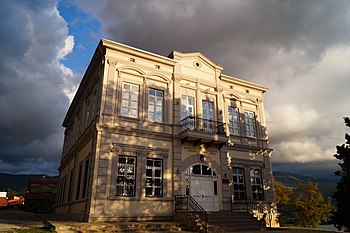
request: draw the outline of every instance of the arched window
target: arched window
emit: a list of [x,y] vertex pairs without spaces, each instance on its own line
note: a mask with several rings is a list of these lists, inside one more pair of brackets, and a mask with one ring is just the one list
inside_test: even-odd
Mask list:
[[200,175],[217,176],[214,170],[207,166],[202,164],[198,164],[188,168],[185,172],[185,174],[191,174]]

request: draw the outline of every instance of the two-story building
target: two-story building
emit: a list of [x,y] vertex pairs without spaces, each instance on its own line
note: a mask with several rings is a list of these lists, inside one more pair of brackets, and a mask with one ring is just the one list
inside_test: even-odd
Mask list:
[[65,134],[61,164],[59,168],[60,178],[56,212],[90,222],[99,221],[130,220],[162,220],[173,219],[175,210],[174,203],[175,196],[190,195],[207,211],[230,211],[248,199],[254,200],[268,207],[275,202],[272,184],[271,159],[271,151],[269,147],[263,101],[266,87],[223,74],[224,68],[200,53],[182,53],[175,50],[167,57],[108,40],[101,39],[64,120]]

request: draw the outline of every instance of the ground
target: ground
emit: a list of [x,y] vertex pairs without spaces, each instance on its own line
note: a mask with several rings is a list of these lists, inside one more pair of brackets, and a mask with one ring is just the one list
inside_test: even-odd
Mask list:
[[[73,221],[69,221],[62,217],[52,214],[41,214],[35,213],[19,210],[0,210],[0,232],[13,233],[50,233],[50,227],[56,227],[56,229],[61,229],[57,232],[62,233],[87,232],[101,232],[102,228],[102,224],[99,229],[98,226],[94,226],[95,230],[91,231],[77,230],[77,229],[86,227],[86,226],[90,225],[86,223]],[[317,229],[289,228],[272,229],[270,233],[329,233],[335,231],[330,231]],[[102,232],[114,232],[113,231],[104,230]],[[148,231],[134,231],[137,232],[150,232]],[[255,232],[245,232],[248,233],[257,233]],[[73,230],[69,227],[73,227],[75,230]],[[128,233],[133,233],[132,231],[128,231]],[[157,231],[152,231],[154,233]]]

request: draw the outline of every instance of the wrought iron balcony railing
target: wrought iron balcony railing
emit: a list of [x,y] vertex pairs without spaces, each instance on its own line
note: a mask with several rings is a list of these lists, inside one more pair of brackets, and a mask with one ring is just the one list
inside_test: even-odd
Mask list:
[[186,131],[187,130],[191,131],[202,132],[212,134],[225,134],[225,123],[211,120],[209,119],[205,119],[192,116],[189,116],[181,120],[182,126],[182,131]]

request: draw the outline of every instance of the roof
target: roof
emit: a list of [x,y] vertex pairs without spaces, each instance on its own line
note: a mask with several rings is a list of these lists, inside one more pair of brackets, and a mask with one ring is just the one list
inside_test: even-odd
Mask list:
[[56,185],[58,181],[56,179],[38,178],[29,178],[29,181],[27,181],[31,184],[52,184]]

